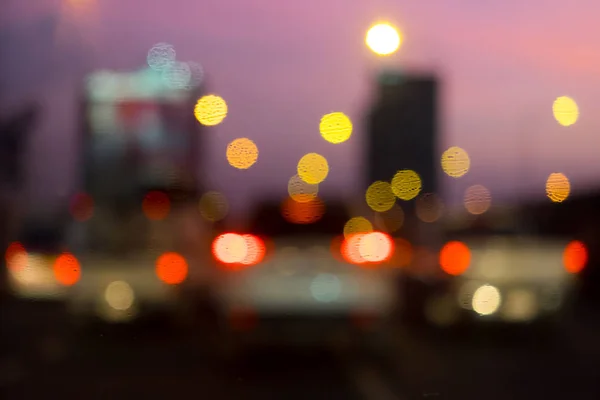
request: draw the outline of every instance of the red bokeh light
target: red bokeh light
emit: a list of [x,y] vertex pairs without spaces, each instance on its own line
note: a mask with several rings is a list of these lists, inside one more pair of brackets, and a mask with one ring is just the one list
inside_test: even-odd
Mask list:
[[63,253],[55,260],[53,268],[55,277],[58,282],[65,286],[71,286],[75,284],[79,281],[81,274],[81,269],[80,264],[76,257],[70,253]]
[[27,253],[24,246],[19,242],[12,242],[7,248],[5,253],[5,257],[6,263],[8,268],[14,271],[23,268],[27,263]]
[[584,243],[580,241],[574,240],[569,243],[566,247],[563,253],[563,263],[566,270],[571,273],[579,273],[586,265],[588,261],[588,252],[586,247]]
[[160,280],[167,284],[173,285],[182,283],[186,279],[188,272],[188,265],[184,257],[177,253],[173,252],[169,252],[161,255],[156,262],[156,273]]
[[446,243],[440,252],[440,265],[443,270],[450,275],[457,276],[462,274],[467,270],[470,265],[471,259],[471,252],[467,245],[459,241],[453,241]]

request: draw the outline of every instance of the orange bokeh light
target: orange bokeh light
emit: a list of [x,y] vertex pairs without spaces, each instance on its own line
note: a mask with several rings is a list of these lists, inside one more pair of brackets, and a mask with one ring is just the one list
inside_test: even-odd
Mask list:
[[440,252],[440,258],[439,260],[442,270],[451,275],[457,276],[462,274],[469,268],[471,260],[471,254],[468,246],[461,242],[457,241],[452,241],[447,243],[446,243]]
[[575,240],[570,242],[566,247],[563,254],[563,263],[566,270],[570,273],[578,273],[586,266],[588,259],[588,252],[585,244],[580,241]]
[[9,269],[14,270],[20,269],[26,265],[27,261],[27,253],[23,245],[19,242],[12,242],[7,248],[5,255],[6,264]]
[[165,219],[169,213],[170,209],[170,201],[169,197],[165,193],[158,191],[152,191],[147,193],[144,199],[142,204],[142,208],[144,213],[148,219],[156,221]]
[[173,252],[169,252],[161,255],[156,262],[156,273],[160,280],[167,284],[173,285],[182,283],[186,279],[188,272],[188,264],[184,257],[177,253]]
[[290,222],[298,224],[308,224],[316,222],[322,217],[325,212],[325,204],[320,199],[316,198],[310,199],[309,201],[299,202],[290,197],[288,197],[282,204],[281,211],[284,218]]
[[53,267],[55,277],[58,282],[65,286],[71,286],[77,283],[81,276],[81,270],[80,263],[74,255],[70,253],[62,253],[55,261]]

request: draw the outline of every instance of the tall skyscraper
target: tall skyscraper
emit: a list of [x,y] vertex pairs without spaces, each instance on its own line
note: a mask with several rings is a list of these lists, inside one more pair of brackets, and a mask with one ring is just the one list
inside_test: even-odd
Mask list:
[[84,172],[82,188],[97,200],[103,199],[110,200],[113,196],[128,195],[150,189],[197,191],[199,181],[198,172],[201,161],[198,130],[202,129],[191,111],[202,89],[186,90],[173,89],[164,82],[161,75],[149,69],[134,72],[95,72],[87,81],[83,99],[84,135],[82,139]]
[[[438,125],[438,80],[432,76],[407,75],[400,72],[385,72],[378,77],[376,99],[368,118],[366,186],[377,180],[390,182],[398,170],[413,170],[420,176],[422,184],[421,193],[438,193],[438,169],[439,161],[437,151]],[[415,199],[408,201],[398,201],[406,216],[406,231],[416,226],[415,211]]]

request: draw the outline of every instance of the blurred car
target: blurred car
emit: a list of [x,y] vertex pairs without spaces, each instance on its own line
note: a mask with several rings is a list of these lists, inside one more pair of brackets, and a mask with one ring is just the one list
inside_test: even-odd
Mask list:
[[491,322],[516,324],[555,321],[568,310],[578,286],[577,275],[587,264],[587,249],[584,243],[576,240],[571,241],[558,238],[549,238],[531,234],[526,235],[511,229],[459,236],[444,245],[440,253],[440,266],[450,277],[442,293],[431,296],[424,308],[429,320],[439,325],[451,325],[468,321],[480,323]]
[[220,324],[222,329],[221,342],[232,355],[248,346],[266,344],[306,345],[343,343],[373,346],[383,345],[390,317],[396,305],[396,294],[393,280],[389,280],[389,269],[384,266],[393,253],[393,242],[385,233],[377,232],[343,235],[344,225],[351,218],[345,203],[332,201],[321,208],[316,200],[301,203],[289,199],[283,209],[279,202],[263,202],[252,214],[248,228],[242,232],[224,233],[215,238],[212,248],[214,257],[221,273],[214,287]]
[[75,322],[85,325],[93,319],[111,323],[131,323],[145,318],[158,317],[180,324],[194,317],[191,313],[185,314],[188,309],[182,287],[198,263],[197,253],[188,229],[180,225],[183,220],[193,220],[195,215],[189,215],[189,210],[178,208],[171,211],[168,217],[163,220],[150,221],[141,212],[116,216],[106,210],[98,209],[93,219],[86,222],[73,224],[69,246],[72,252],[63,254],[57,264],[62,274],[65,285],[69,286],[67,298],[68,308]]
[[56,221],[45,218],[35,218],[25,221],[16,241],[11,242],[5,252],[5,259],[8,272],[8,281],[9,291],[12,296],[18,299],[33,300],[59,303],[63,301],[66,294],[66,289],[57,278],[54,269],[55,260],[61,249],[62,231],[60,226]]

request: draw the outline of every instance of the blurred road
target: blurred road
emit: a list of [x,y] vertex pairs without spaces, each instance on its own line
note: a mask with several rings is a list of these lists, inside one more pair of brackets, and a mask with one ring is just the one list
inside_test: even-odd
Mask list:
[[597,343],[600,326],[587,322],[570,322],[559,335],[551,337],[540,332],[494,331],[481,330],[467,335],[451,335],[422,330],[397,328],[396,342],[386,359],[365,359],[333,349],[257,351],[249,354],[234,366],[226,367],[211,360],[200,345],[202,338],[176,332],[171,328],[150,325],[127,329],[101,329],[85,335],[69,335],[56,309],[33,304],[11,303],[2,305],[0,316],[2,347],[0,370],[0,391],[6,399],[38,398],[85,399],[175,398],[185,396],[212,399],[384,399],[540,399],[557,398],[600,399],[600,347]]

